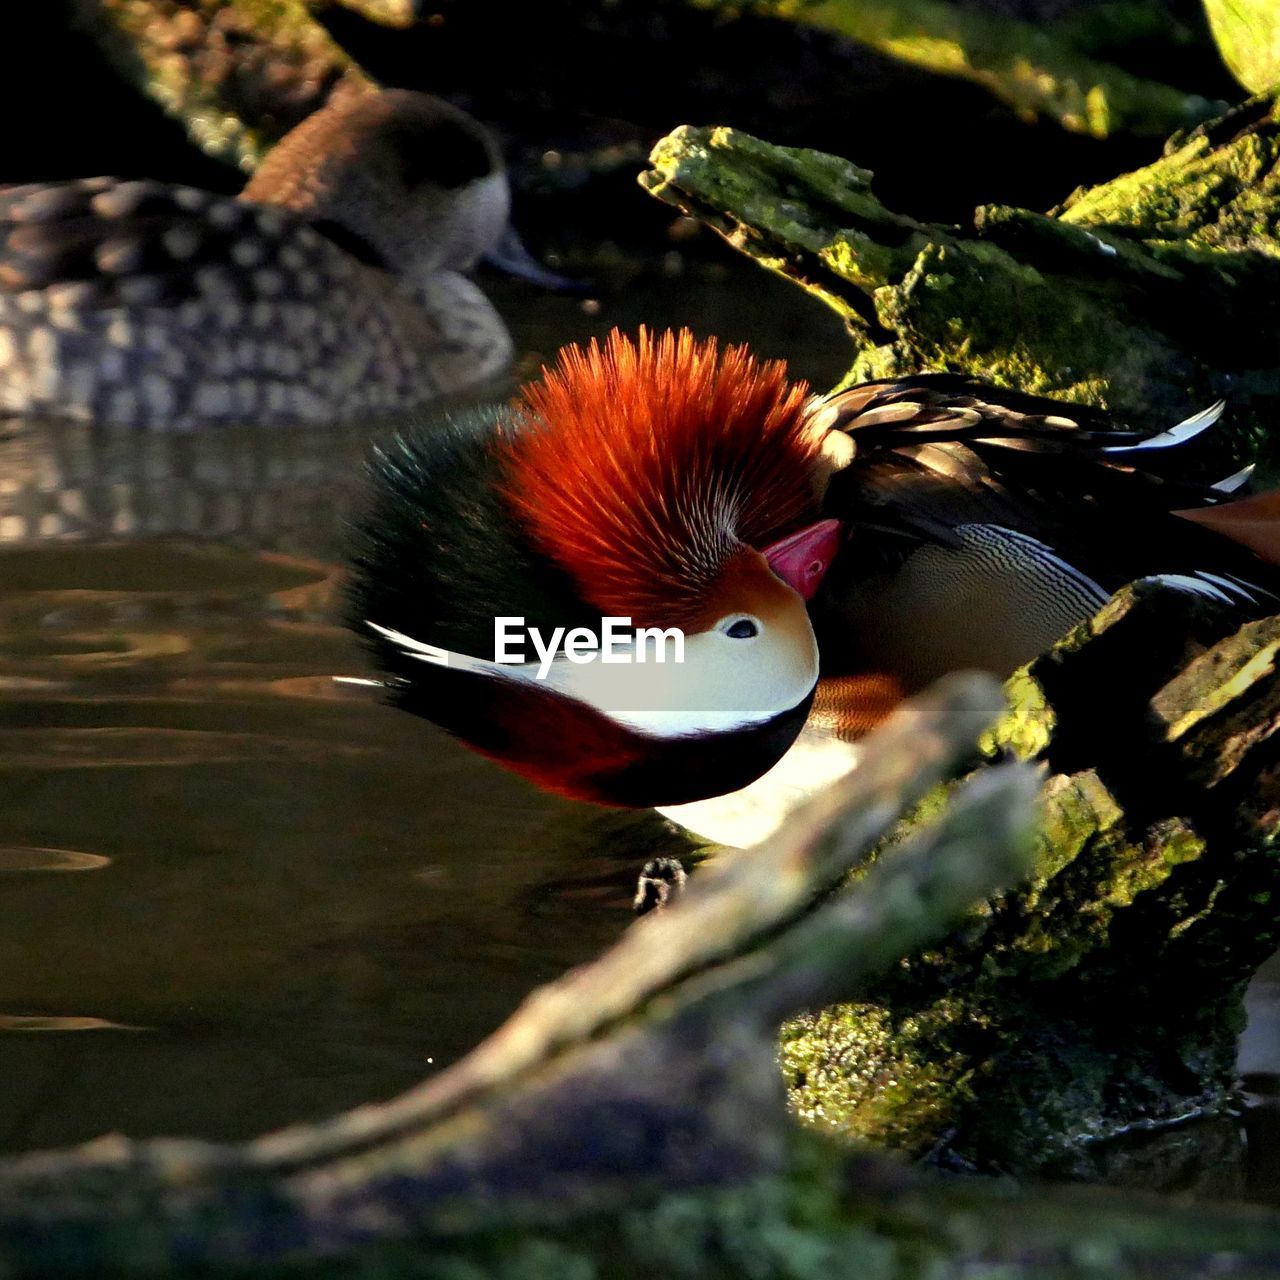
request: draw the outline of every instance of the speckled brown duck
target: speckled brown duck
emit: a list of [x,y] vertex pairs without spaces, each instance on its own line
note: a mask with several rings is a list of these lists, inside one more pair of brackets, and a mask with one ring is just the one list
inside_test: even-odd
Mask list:
[[391,419],[495,379],[508,367],[513,349],[505,324],[478,287],[464,275],[506,232],[510,194],[498,150],[485,130],[465,113],[422,93],[386,90],[334,101],[296,127],[274,148],[238,198],[160,182],[101,178],[0,188],[0,412],[164,428],[238,422],[287,424]]

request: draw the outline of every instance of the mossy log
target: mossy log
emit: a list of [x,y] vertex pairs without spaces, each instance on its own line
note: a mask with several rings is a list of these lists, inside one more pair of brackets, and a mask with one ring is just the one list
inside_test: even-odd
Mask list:
[[[820,1124],[971,1168],[1095,1173],[1109,1138],[1232,1109],[1244,984],[1277,943],[1275,834],[1280,823],[1275,619],[1233,633],[1215,606],[1142,586],[1130,591],[1012,682],[1016,710],[1001,730],[1005,744],[1049,767],[1038,876],[1027,890],[993,903],[947,944],[894,970],[865,1005],[806,1016],[784,1032],[784,1063],[797,1109]],[[1241,445],[1275,451],[1263,431],[1280,401],[1279,105],[1264,97],[1193,133],[1149,168],[1075,195],[1053,216],[996,207],[979,208],[970,229],[928,225],[888,211],[871,193],[869,173],[833,156],[776,148],[728,130],[682,129],[658,145],[645,186],[720,230],[740,249],[824,298],[845,316],[857,350],[850,381],[940,367],[1109,407],[1138,422],[1170,421],[1222,394],[1229,398]]]
[[1178,141],[1153,165],[1073,195],[1052,215],[994,205],[979,207],[967,227],[925,223],[887,209],[873,193],[870,173],[843,159],[812,151],[777,147],[729,129],[682,127],[657,144],[641,183],[655,195],[704,221],[763,266],[789,277],[835,308],[845,319],[856,351],[849,381],[939,368],[985,377],[1004,385],[1108,407],[1136,423],[1169,423],[1223,396],[1242,452],[1257,448],[1280,403],[1280,101],[1257,98]]

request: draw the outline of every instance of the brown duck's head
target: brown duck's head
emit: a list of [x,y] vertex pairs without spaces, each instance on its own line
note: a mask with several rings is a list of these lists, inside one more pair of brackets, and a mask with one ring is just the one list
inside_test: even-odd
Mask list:
[[421,277],[442,270],[468,270],[503,237],[510,210],[509,189],[501,155],[492,136],[467,113],[437,98],[416,91],[391,89],[372,92],[344,92],[295,127],[266,157],[242,193],[242,200],[294,209],[356,255],[399,274]]
[[817,520],[817,447],[803,417],[807,388],[787,380],[785,367],[684,333],[654,337],[642,330],[635,343],[615,332],[603,345],[569,349],[511,404],[403,438],[374,459],[375,496],[354,562],[353,625],[370,639],[394,703],[441,724],[466,742],[548,789],[583,799],[635,806],[679,802],[733,790],[760,775],[786,751],[804,723],[818,678],[817,649],[805,606],[835,550],[835,522]]

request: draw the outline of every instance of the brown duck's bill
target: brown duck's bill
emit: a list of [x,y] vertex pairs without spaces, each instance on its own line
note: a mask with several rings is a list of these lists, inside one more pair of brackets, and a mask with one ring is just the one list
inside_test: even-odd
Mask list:
[[840,547],[842,525],[837,519],[824,519],[766,547],[763,552],[772,570],[808,602],[814,596]]
[[525,246],[512,226],[508,226],[499,241],[483,255],[483,261],[488,265],[509,275],[553,292],[571,294],[583,294],[591,291],[589,283],[558,274],[539,262]]

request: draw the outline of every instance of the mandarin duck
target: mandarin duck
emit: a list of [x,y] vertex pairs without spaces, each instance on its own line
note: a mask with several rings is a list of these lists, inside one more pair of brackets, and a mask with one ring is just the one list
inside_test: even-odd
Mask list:
[[400,416],[504,374],[513,354],[506,326],[479,288],[463,274],[489,254],[511,269],[549,281],[508,232],[509,192],[501,157],[491,136],[466,113],[420,92],[385,90],[341,95],[297,126],[272,149],[238,198],[160,182],[101,178],[0,188],[0,412],[152,427],[190,427],[220,423],[334,423]]
[[[370,642],[391,702],[424,716],[542,787],[582,799],[626,806],[676,805],[740,788],[772,767],[809,721],[841,741],[856,740],[911,692],[948,670],[977,667],[1006,676],[1097,611],[1119,586],[1150,576],[1254,616],[1280,610],[1280,494],[1232,501],[1247,472],[1214,487],[1159,478],[1145,462],[1213,424],[1220,405],[1154,437],[1124,431],[1098,410],[998,389],[952,374],[934,374],[868,383],[821,399],[742,348],[641,331],[636,343],[614,332],[602,346],[571,347],[511,404],[403,437],[374,456],[374,498],[359,535],[351,597],[353,624]],[[682,631],[683,662],[634,661],[643,629]],[[539,649],[498,654],[511,618],[544,638]],[[600,657],[612,626],[623,626],[614,666],[573,652],[575,630]]]

